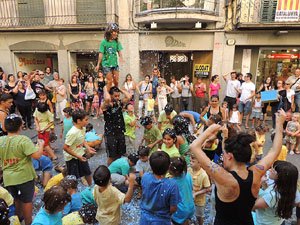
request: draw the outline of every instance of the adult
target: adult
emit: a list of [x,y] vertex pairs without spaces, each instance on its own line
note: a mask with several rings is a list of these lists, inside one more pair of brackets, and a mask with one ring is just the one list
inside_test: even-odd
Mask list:
[[155,99],[157,95],[157,88],[159,84],[160,74],[160,72],[157,65],[154,65],[153,69],[152,70],[151,82],[152,84],[152,90],[153,98]]
[[163,78],[162,77],[159,81],[159,85],[157,89],[157,96],[158,108],[159,114],[161,113],[167,104],[168,103],[167,98],[167,94],[173,93],[175,91],[167,85],[166,84],[166,80]]
[[15,78],[13,74],[9,74],[8,76],[8,80],[7,84],[5,88],[6,88],[8,93],[11,93],[14,88],[16,85]]
[[[25,88],[26,84],[22,81],[18,81],[16,87],[13,89],[13,93],[15,94],[15,103],[22,117],[22,119],[24,123],[23,130],[26,130],[28,126],[29,129],[33,129],[31,121],[32,117],[32,100],[25,100],[26,89]],[[27,85],[30,90],[31,88],[29,81],[27,81]]]
[[294,90],[292,89],[291,88],[291,83],[288,79],[285,83],[286,96],[288,101],[287,100],[287,104],[286,111],[289,111],[293,109],[295,102],[295,98],[296,94]]
[[285,82],[290,84],[290,88],[295,92],[295,98],[294,96],[295,104],[295,112],[299,112],[300,110],[300,68],[298,68],[295,70],[295,74],[289,77]]
[[30,79],[31,87],[35,93],[36,94],[36,98],[38,101],[39,97],[39,92],[41,92],[41,90],[45,90],[45,86],[40,81],[40,77],[38,72],[34,72],[36,73],[32,75]]
[[297,192],[298,170],[296,166],[289,162],[283,161],[276,161],[271,169],[269,174],[269,178],[275,182],[272,184],[265,190],[260,194],[260,198],[256,200],[253,210],[255,210],[256,225],[262,225],[266,224],[279,225],[283,224],[284,219],[289,219],[293,214],[293,209],[296,203],[299,207],[300,203],[300,196]]
[[[53,94],[55,87],[59,87],[60,86],[59,79],[59,74],[56,72],[54,72],[53,75],[53,80],[49,81],[45,87],[45,88],[50,94],[50,99],[52,99],[53,95]],[[46,76],[45,74],[45,80],[46,78],[47,74]]]
[[13,103],[13,98],[11,94],[3,93],[0,97],[0,136],[8,135],[7,134],[6,130],[4,126],[4,121],[6,117],[10,114],[10,108],[12,107]]
[[101,103],[103,102],[104,98],[104,91],[105,83],[106,85],[105,79],[102,72],[98,72],[98,76],[95,81],[95,89],[97,90],[99,97],[100,114],[102,115],[103,113],[101,107]]
[[158,123],[158,127],[162,134],[167,128],[169,128],[173,129],[172,119],[177,115],[176,111],[173,109],[172,105],[168,104],[164,107],[164,110],[159,114]]
[[223,79],[225,80],[226,84],[226,95],[224,99],[228,104],[228,107],[230,111],[231,111],[234,104],[236,104],[236,101],[239,95],[239,89],[241,85],[241,83],[237,80],[237,76],[236,72],[231,72],[230,75],[230,77],[227,76],[229,75],[228,73],[223,75]]
[[201,120],[200,118],[201,116],[202,115],[197,112],[191,111],[183,111],[179,113],[179,115],[185,118],[192,124],[194,133],[198,132],[197,131],[197,127],[196,127],[199,122],[200,124]]
[[276,120],[275,113],[281,108],[285,110],[283,111],[287,111],[287,103],[288,101],[286,96],[287,96],[286,90],[284,88],[284,81],[280,80],[278,80],[276,86],[275,85],[275,90],[277,90],[277,94],[278,100],[279,101],[275,102],[270,103],[270,104],[272,111],[272,128],[275,129]]
[[88,82],[88,78],[90,78],[84,73],[83,73],[81,68],[78,68],[79,75],[79,79],[80,81],[81,87],[84,87],[86,82]]
[[149,94],[152,94],[152,85],[150,82],[150,75],[146,75],[144,81],[139,82],[138,86],[137,84],[137,88],[139,95],[139,102],[138,106],[139,112],[139,117],[142,117],[142,110],[145,105],[144,116],[148,115],[147,114],[147,99],[149,98]]
[[[271,90],[275,89],[274,88],[272,84],[272,79],[271,77],[267,77],[266,79],[261,85],[258,91],[259,92],[267,91]],[[262,108],[263,116],[263,122],[265,125],[265,123],[267,116],[267,108],[269,104],[268,103],[264,103],[264,107]]]
[[[259,193],[261,178],[271,166],[280,153],[282,145],[283,134],[282,136],[283,128],[282,126],[285,120],[285,113],[282,109],[277,115],[276,120],[276,132],[272,148],[264,158],[258,163],[247,169],[246,165],[250,160],[252,152],[250,144],[255,141],[254,137],[245,133],[240,133],[235,136],[228,137],[228,129],[215,124],[207,128],[205,132],[196,139],[190,146],[192,152],[200,163],[202,167],[212,179],[216,185],[215,194],[216,210],[215,225],[230,225],[234,224],[253,225],[253,220],[251,212]],[[202,149],[205,142],[215,139],[215,135],[222,129],[223,131],[223,136],[225,140],[223,152],[223,164],[224,168],[212,162],[206,155]]]
[[52,71],[51,67],[46,67],[45,70],[44,76],[46,77],[44,77],[46,85],[51,81],[54,80],[54,73],[52,73]]
[[188,75],[185,75],[185,77],[181,79],[180,89],[181,93],[181,111],[187,111],[185,110],[192,111],[192,103],[193,105],[192,98],[192,94],[194,91],[193,87],[193,83],[190,83],[189,79],[190,79]]
[[205,94],[207,92],[206,85],[203,81],[201,77],[198,77],[197,79],[197,83],[194,88],[195,93],[195,111],[199,113],[201,113],[204,106],[206,105]]
[[181,94],[179,92],[180,86],[180,82],[176,80],[175,76],[171,76],[170,79],[171,81],[170,86],[174,91],[175,92],[171,93],[171,103],[174,109],[177,113],[180,111],[180,100]]
[[[114,86],[110,88],[109,94],[106,87],[104,87],[104,101],[101,105],[104,115],[104,122],[105,120],[104,130],[105,142],[108,159],[107,165],[109,166],[113,161],[119,158],[126,153],[125,134],[124,136],[125,129],[125,125],[123,115],[123,105],[127,104],[131,98],[131,94]],[[120,95],[122,93],[126,96],[122,99],[120,99]]]
[[241,86],[245,81],[242,73],[237,73],[237,78],[240,83]]
[[[202,121],[208,126],[209,119],[211,115],[219,115],[224,121],[223,115],[221,109],[221,107],[219,105],[219,96],[215,95],[212,95],[210,99],[210,106],[206,107],[203,111],[200,116],[201,121]],[[206,115],[205,114],[207,115],[207,119],[203,117]]]
[[45,87],[48,83],[48,81],[49,80],[45,79],[45,75],[43,71],[38,71],[38,73],[40,77],[40,81]]
[[94,80],[92,76],[90,76],[89,75],[87,83],[86,81],[84,85],[84,89],[85,91],[87,96],[86,101],[86,112],[88,113],[92,104],[94,95],[94,88],[95,90]]
[[134,96],[136,88],[136,84],[135,83],[132,79],[132,77],[130,73],[128,73],[125,78],[124,85],[123,83],[123,88],[129,93],[131,94],[130,105],[131,103],[134,107]]
[[238,109],[240,113],[240,119],[239,117],[240,123],[241,125],[242,123],[243,116],[245,113],[246,117],[245,128],[248,129],[248,124],[251,113],[252,105],[252,98],[254,97],[255,93],[255,85],[251,80],[252,78],[252,74],[251,73],[247,73],[245,77],[245,81],[241,86],[239,90],[239,91],[241,95],[240,100],[238,105]]
[[67,90],[64,84],[64,80],[65,79],[61,78],[59,80],[59,86],[54,88],[54,93],[56,97],[56,105],[55,103],[56,111],[56,115],[60,120],[60,124],[62,124],[64,119],[64,111],[63,111],[66,106],[67,102]]
[[20,81],[18,80],[23,81],[24,80],[23,77],[23,72],[22,71],[18,71],[17,74],[17,81]]
[[1,66],[0,68],[0,80],[5,82],[7,77],[7,76],[4,72]]
[[211,82],[209,86],[209,99],[210,99],[212,95],[216,95],[219,96],[219,93],[221,89],[221,86],[219,82],[219,75],[213,75],[211,79]]
[[68,86],[70,96],[71,100],[71,102],[76,102],[80,100],[81,86],[81,84],[77,82],[77,78],[76,75],[72,75],[70,84]]

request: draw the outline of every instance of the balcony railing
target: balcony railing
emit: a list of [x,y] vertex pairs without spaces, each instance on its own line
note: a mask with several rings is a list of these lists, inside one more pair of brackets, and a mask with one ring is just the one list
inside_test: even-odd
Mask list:
[[106,0],[0,0],[0,27],[31,27],[44,26],[67,25],[93,25],[106,24]]
[[186,11],[191,12],[195,11],[212,14],[218,14],[219,4],[219,0],[136,0],[137,4],[139,4],[139,9],[141,11],[137,14],[146,14],[152,12],[163,12],[182,11]]

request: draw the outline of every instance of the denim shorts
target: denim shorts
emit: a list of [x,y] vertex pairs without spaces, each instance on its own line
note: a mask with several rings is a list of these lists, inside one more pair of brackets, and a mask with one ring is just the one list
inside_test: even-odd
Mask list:
[[260,119],[261,117],[261,112],[258,112],[252,111],[252,118],[255,118]]
[[38,160],[32,159],[33,166],[36,171],[39,171],[48,172],[52,171],[53,167],[52,161],[47,157],[43,155]]
[[118,71],[119,73],[119,66],[118,65],[114,67],[103,67],[103,74],[105,75],[114,71]]
[[198,217],[202,217],[202,219],[205,215],[204,214],[204,208],[206,207],[202,206],[199,206],[195,205],[195,216]]
[[240,101],[238,105],[238,110],[240,113],[244,113],[246,115],[250,114],[252,107],[252,101],[250,101],[246,102],[246,104],[242,101]]

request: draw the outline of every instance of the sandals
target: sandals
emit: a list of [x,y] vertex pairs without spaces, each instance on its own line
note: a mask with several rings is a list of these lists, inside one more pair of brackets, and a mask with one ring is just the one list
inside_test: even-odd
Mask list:
[[27,130],[27,127],[25,126],[21,129],[23,130]]
[[294,151],[295,150],[291,150],[289,153],[290,155],[294,155],[295,154]]
[[299,155],[300,153],[299,149],[298,151],[297,149],[295,152],[296,155]]

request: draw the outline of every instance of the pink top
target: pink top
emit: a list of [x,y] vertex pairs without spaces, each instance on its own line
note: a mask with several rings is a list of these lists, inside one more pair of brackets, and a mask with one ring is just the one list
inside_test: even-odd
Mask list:
[[[205,91],[204,86],[204,85],[202,82],[201,86],[198,82],[198,84],[196,84],[196,95],[197,97],[201,97],[201,98],[205,97],[204,89]],[[200,86],[200,88],[198,87]]]
[[211,97],[213,95],[218,95],[218,94],[220,87],[220,83],[217,84],[217,86],[214,86],[212,82],[209,86],[210,89],[211,87],[211,94],[210,92]]

